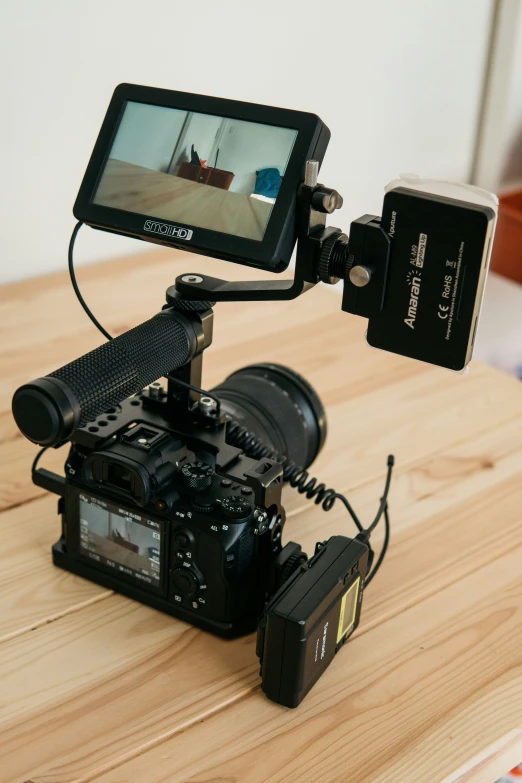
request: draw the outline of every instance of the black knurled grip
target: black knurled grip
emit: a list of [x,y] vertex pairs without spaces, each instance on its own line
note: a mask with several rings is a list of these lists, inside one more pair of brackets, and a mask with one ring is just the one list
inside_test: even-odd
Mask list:
[[167,309],[145,322],[88,353],[47,376],[62,381],[74,396],[80,407],[80,418],[77,426],[82,426],[110,407],[116,405],[129,396],[138,392],[152,382],[190,361],[196,352],[197,338],[193,325],[184,315]]

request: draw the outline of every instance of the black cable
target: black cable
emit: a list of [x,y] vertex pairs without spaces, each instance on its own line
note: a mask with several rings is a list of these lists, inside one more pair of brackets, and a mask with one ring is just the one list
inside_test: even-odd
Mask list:
[[314,477],[310,478],[309,472],[302,469],[284,455],[280,454],[266,444],[253,433],[237,422],[231,420],[228,425],[227,432],[227,441],[231,444],[242,448],[247,455],[257,459],[266,458],[273,459],[281,464],[283,468],[283,479],[299,492],[327,511],[331,510],[337,500],[343,503],[359,531],[362,540],[367,542],[384,513],[386,518],[388,514],[387,509],[387,502],[394,463],[394,455],[389,455],[387,461],[387,472],[384,490],[376,516],[368,528],[364,528],[347,498],[331,488],[327,489],[325,484],[318,483],[318,479]]
[[371,533],[377,525],[387,505],[387,499],[389,491],[394,463],[394,456],[389,454],[387,461],[387,473],[384,490],[377,513],[371,525],[364,531],[369,537]]
[[310,476],[309,472],[305,470],[274,449],[270,447],[245,427],[234,420],[230,420],[227,429],[227,442],[242,449],[246,455],[256,459],[268,458],[279,462],[283,468],[283,479],[299,492],[327,511],[331,509],[338,498],[345,506],[359,531],[363,533],[364,529],[351,505],[345,496],[335,492],[333,488],[327,488],[324,483],[318,483],[318,479]]
[[379,557],[370,573],[365,580],[365,587],[367,587],[374,577],[381,566],[387,552],[390,536],[390,522],[387,504],[383,510],[385,522],[385,534],[382,548]]
[[72,233],[69,246],[68,255],[68,265],[71,282],[75,293],[82,307],[92,322],[106,338],[109,341],[113,338],[98,321],[87,305],[80,291],[76,280],[73,257],[74,253],[74,247],[77,235],[84,222],[79,221],[76,225]]
[[50,447],[42,447],[44,448],[40,449],[32,463],[31,472],[32,474],[36,471],[38,464],[39,461],[42,456],[47,450]]
[[166,375],[167,379],[183,387],[196,392],[213,400],[216,404],[216,417],[219,417],[220,414],[221,404],[218,398],[214,395],[202,389],[187,382],[183,381],[176,377],[172,375]]

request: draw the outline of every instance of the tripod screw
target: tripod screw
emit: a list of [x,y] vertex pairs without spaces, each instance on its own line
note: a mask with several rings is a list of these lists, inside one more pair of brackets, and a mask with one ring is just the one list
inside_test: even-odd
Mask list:
[[202,396],[199,401],[199,409],[202,414],[210,416],[215,414],[217,408],[217,404],[216,400],[210,397],[206,396]]
[[154,382],[148,386],[149,397],[153,399],[159,399],[163,392],[164,391],[163,386],[160,382]]

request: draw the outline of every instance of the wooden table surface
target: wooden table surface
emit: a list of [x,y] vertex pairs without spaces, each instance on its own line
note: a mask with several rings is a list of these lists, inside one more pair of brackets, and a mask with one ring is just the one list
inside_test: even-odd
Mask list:
[[[293,366],[313,383],[326,405],[331,430],[315,466],[317,475],[350,497],[363,519],[371,519],[382,489],[386,454],[395,453],[397,466],[391,494],[392,542],[385,564],[368,590],[359,629],[297,711],[269,703],[260,689],[254,636],[226,642],[52,566],[50,548],[60,532],[55,499],[30,483],[30,464],[36,449],[18,434],[9,411],[12,393],[19,384],[53,370],[103,341],[78,306],[65,273],[0,288],[0,455],[0,782],[65,783],[188,783],[277,783],[307,779],[322,783],[450,783],[490,783],[522,758],[522,387],[518,381],[477,363],[465,377],[367,348],[364,338],[365,321],[342,313],[337,293],[321,285],[294,302],[216,306],[215,343],[206,353],[205,381],[207,388],[247,362],[272,360]],[[118,334],[160,310],[165,288],[184,270],[235,278],[258,277],[242,267],[159,250],[81,269],[78,275],[84,295],[104,325]],[[342,506],[326,514],[288,488],[286,539],[298,540],[310,552],[318,539],[352,530]],[[65,458],[64,450],[45,455],[44,464],[57,470]]]
[[109,158],[95,196],[96,203],[161,219],[178,222],[203,228],[258,240],[262,239],[272,208],[272,203],[255,198],[245,193],[238,193],[136,165],[125,161]]

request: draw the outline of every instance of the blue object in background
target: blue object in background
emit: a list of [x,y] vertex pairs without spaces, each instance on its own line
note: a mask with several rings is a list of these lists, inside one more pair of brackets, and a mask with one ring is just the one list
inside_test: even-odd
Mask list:
[[277,168],[265,168],[257,172],[257,179],[254,193],[260,195],[270,198],[277,198],[278,193],[281,185],[282,178]]

